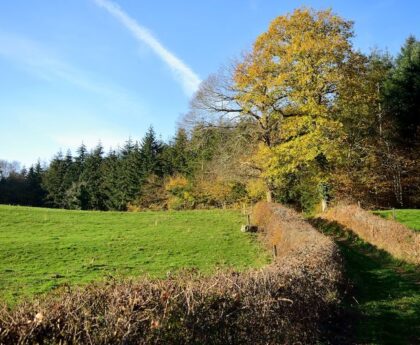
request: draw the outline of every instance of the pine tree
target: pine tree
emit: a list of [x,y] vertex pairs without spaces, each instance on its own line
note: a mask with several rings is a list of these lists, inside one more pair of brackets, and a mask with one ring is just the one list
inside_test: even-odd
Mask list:
[[132,202],[138,196],[144,177],[142,166],[143,161],[139,146],[137,142],[134,143],[129,140],[124,147],[122,151],[122,155],[120,165],[120,187],[122,194],[122,198],[121,203],[123,204],[122,207],[126,207],[127,203]]
[[82,173],[84,168],[84,164],[88,153],[86,146],[82,143],[80,147],[76,150],[77,155],[75,158],[76,171],[79,179]]
[[420,121],[420,43],[414,36],[410,36],[407,40],[396,60],[395,67],[391,73],[390,77],[386,82],[384,88],[384,101],[389,114],[393,119],[396,125],[396,132],[394,136],[397,142],[411,144],[418,140]]
[[162,145],[157,139],[153,128],[150,127],[142,141],[140,148],[140,153],[142,165],[141,170],[144,177],[154,174],[161,177],[163,173],[161,157],[162,149]]
[[66,170],[66,164],[61,151],[52,159],[49,167],[44,175],[42,183],[43,187],[47,192],[47,202],[49,206],[61,208],[65,207],[65,189],[63,189],[64,185],[63,183]]
[[189,147],[189,142],[187,134],[185,129],[179,128],[170,149],[171,157],[171,168],[173,169],[173,173],[178,173],[184,175],[191,175],[191,169],[190,165],[192,156]]
[[126,202],[124,196],[124,192],[121,181],[122,179],[121,159],[115,151],[110,151],[110,152],[103,162],[103,189],[106,196],[105,203],[106,209],[113,210],[126,210]]
[[64,159],[64,166],[65,172],[63,178],[63,184],[62,188],[65,192],[66,191],[71,187],[73,183],[78,182],[79,178],[78,168],[76,164],[73,159],[72,154],[70,150],[68,150]]
[[106,199],[105,201],[106,195],[103,189],[103,175],[102,171],[103,155],[103,148],[101,144],[98,144],[94,150],[86,157],[85,162],[85,166],[79,182],[86,182],[86,191],[88,195],[88,208],[95,210],[105,210]]
[[27,205],[40,207],[44,205],[46,194],[46,192],[42,186],[42,178],[43,170],[39,161],[38,161],[35,166],[31,166],[26,177],[26,188],[27,198],[28,202]]

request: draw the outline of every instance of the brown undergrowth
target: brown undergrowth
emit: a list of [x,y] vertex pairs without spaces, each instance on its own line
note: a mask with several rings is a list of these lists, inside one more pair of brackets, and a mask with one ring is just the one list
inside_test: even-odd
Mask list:
[[337,248],[329,239],[318,233],[296,213],[281,206],[263,203],[255,207],[253,219],[263,230],[262,235],[269,244],[276,243],[282,253],[271,264],[262,269],[242,273],[220,272],[210,277],[202,277],[197,273],[187,272],[161,280],[142,279],[135,281],[97,283],[87,287],[64,290],[35,301],[26,301],[11,309],[4,306],[0,311],[0,344],[230,344],[290,344],[297,343],[314,344],[320,339],[321,327],[338,301],[337,292],[341,277],[340,264]]
[[356,205],[338,205],[321,214],[320,217],[327,220],[336,222],[355,233],[365,241],[370,243],[381,249],[385,250],[396,258],[405,261],[416,264],[420,264],[420,233],[416,233],[399,222],[382,218],[362,209]]

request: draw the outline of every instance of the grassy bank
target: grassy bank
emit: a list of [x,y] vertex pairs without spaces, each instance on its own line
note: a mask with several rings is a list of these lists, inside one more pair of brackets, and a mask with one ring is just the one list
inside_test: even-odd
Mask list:
[[14,302],[22,297],[44,292],[65,284],[75,285],[101,279],[109,275],[117,277],[133,277],[148,274],[154,277],[164,277],[168,271],[174,271],[184,268],[196,268],[205,273],[213,272],[218,267],[233,267],[240,270],[249,267],[258,267],[267,262],[267,253],[251,235],[240,233],[240,225],[245,221],[239,212],[218,210],[202,211],[130,213],[72,211],[4,206],[0,206],[0,299],[5,299],[9,302]]

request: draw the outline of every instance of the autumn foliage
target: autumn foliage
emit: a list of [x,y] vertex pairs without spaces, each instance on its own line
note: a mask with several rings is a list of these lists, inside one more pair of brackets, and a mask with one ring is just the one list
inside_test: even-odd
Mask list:
[[[291,13],[275,18],[254,43],[250,51],[225,72],[210,76],[202,85],[193,100],[191,113],[199,115],[197,122],[204,127],[242,128],[243,137],[252,145],[252,149],[247,148],[248,156],[232,154],[231,159],[246,169],[249,181],[262,180],[267,191],[279,202],[292,205],[311,212],[321,203],[346,196],[379,207],[418,205],[418,179],[416,175],[419,147],[418,99],[420,99],[420,44],[414,37],[410,37],[395,60],[388,54],[374,51],[369,55],[365,55],[353,48],[353,23],[328,10],[300,8]],[[404,127],[411,134],[406,138]]]

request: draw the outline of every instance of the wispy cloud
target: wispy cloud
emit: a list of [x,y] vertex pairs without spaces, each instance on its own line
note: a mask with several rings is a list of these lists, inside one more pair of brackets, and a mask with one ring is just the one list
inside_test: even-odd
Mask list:
[[180,82],[186,94],[190,96],[197,90],[201,81],[198,75],[180,59],[161,44],[152,34],[149,30],[139,24],[119,7],[118,5],[113,2],[106,0],[93,0],[97,5],[105,9],[123,25],[127,28],[138,41],[146,44],[169,66],[175,75],[176,79]]
[[86,91],[107,96],[111,96],[121,100],[126,97],[125,92],[114,86],[106,83],[97,81],[87,73],[73,66],[57,56],[51,51],[37,42],[18,35],[0,32],[0,58],[4,58],[19,66],[28,72],[44,80],[52,82],[57,80],[66,82]]

